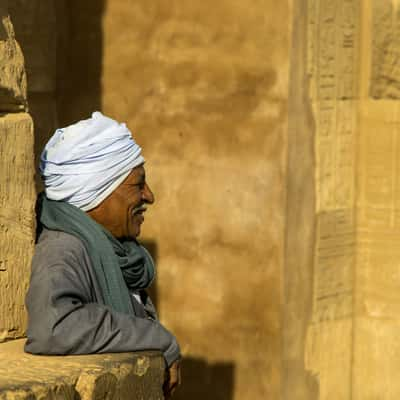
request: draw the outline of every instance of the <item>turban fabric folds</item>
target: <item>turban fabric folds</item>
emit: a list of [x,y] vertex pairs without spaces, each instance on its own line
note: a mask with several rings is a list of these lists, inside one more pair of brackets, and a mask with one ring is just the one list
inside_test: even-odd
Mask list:
[[67,202],[85,211],[91,210],[98,205],[119,186],[128,175],[132,169],[144,163],[144,159],[141,154],[141,149],[132,138],[131,133],[124,123],[120,123],[98,112],[94,112],[91,118],[78,122],[65,128],[57,129],[45,147],[41,155],[40,170],[45,188],[45,192],[48,199]]

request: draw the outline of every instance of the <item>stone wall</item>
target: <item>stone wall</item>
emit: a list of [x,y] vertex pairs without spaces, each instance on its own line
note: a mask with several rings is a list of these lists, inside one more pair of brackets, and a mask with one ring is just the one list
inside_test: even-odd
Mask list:
[[[355,303],[357,295],[357,280],[355,276],[358,246],[357,235],[357,191],[359,119],[359,102],[360,50],[362,18],[361,3],[357,0],[339,0],[335,1],[310,0],[299,2],[296,6],[295,32],[293,42],[290,108],[289,119],[289,141],[288,220],[287,253],[285,273],[284,342],[284,399],[293,399],[292,386],[297,399],[351,399],[354,393],[355,355]],[[301,255],[292,257],[293,253]]]
[[362,45],[360,49],[360,63],[363,67],[360,71],[359,138],[358,143],[357,210],[358,240],[355,278],[356,282],[354,354],[354,387],[353,398],[357,400],[371,398],[397,399],[400,395],[400,384],[397,378],[397,367],[400,362],[400,344],[398,338],[400,323],[400,259],[399,255],[400,243],[400,163],[400,151],[399,142],[400,124],[399,81],[400,77],[399,4],[394,0],[379,1],[371,0],[362,3],[363,22],[362,29]]
[[[400,392],[396,372],[400,354],[397,337],[399,322],[398,314],[399,264],[397,255],[399,246],[398,217],[398,104],[398,2],[389,0],[339,0],[335,1],[305,0],[297,4],[293,43],[289,124],[289,158],[288,203],[294,207],[288,214],[288,243],[285,274],[284,341],[284,370],[283,387],[295,387],[295,399],[315,399],[398,399]],[[294,151],[296,147],[291,138],[304,141],[300,146],[302,158]],[[286,388],[284,398],[293,399],[293,392]],[[301,256],[294,260],[289,253],[299,250]],[[295,225],[307,217],[308,223]],[[299,244],[299,237],[304,238],[303,244]]]
[[[202,386],[208,384],[217,399],[278,399],[280,394],[282,277],[285,221],[285,177],[289,47],[291,12],[288,2],[262,0],[251,5],[229,1],[179,2],[109,1],[105,7],[103,25],[102,109],[108,114],[128,123],[144,150],[148,180],[154,191],[156,202],[147,213],[143,231],[145,240],[157,248],[158,267],[157,298],[162,320],[179,338],[184,354],[184,376],[186,382],[177,398],[202,399]],[[185,365],[199,365],[191,370],[192,376],[185,372]]]
[[9,15],[7,2],[0,2],[0,169],[1,173],[0,178],[0,342],[22,336],[26,327],[26,316],[24,308],[24,299],[29,279],[30,263],[33,248],[34,210],[35,193],[33,182],[34,169],[33,164],[33,125],[31,117],[27,112],[27,86],[23,55],[20,47],[16,40],[12,23]]
[[290,87],[288,109],[288,125],[287,208],[284,283],[284,303],[281,310],[283,323],[282,336],[282,400],[319,400],[319,381],[318,376],[305,368],[305,358],[307,331],[312,317],[314,260],[316,225],[315,138],[315,122],[308,91],[309,83],[306,60],[308,52],[307,43],[307,0],[295,2],[293,13],[293,42],[290,60]]
[[[320,380],[319,385],[320,399],[329,399],[335,392],[338,399],[351,398],[352,382],[353,313],[354,291],[354,274],[356,243],[355,181],[356,167],[356,152],[359,49],[360,5],[358,0],[341,0],[334,2],[321,1],[308,1],[307,16],[307,73],[310,78],[309,85],[309,97],[315,124],[315,247],[313,269],[313,290],[311,323],[308,328],[305,360],[306,366],[314,375],[318,373]],[[336,382],[342,383],[339,387]]]

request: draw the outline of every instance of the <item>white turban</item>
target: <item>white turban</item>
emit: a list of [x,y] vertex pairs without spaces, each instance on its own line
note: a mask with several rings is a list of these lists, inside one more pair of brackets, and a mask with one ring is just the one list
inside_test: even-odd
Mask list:
[[144,159],[141,155],[141,149],[132,138],[131,133],[124,123],[120,123],[103,115],[99,112],[94,112],[91,118],[78,122],[65,128],[57,129],[45,147],[41,155],[40,170],[45,187],[46,196],[52,200],[65,201],[85,211],[92,209],[102,202],[127,177],[132,169],[143,163]]

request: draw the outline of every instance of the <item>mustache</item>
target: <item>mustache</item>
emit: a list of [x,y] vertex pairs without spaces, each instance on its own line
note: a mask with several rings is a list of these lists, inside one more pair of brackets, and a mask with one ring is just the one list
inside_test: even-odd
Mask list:
[[141,211],[145,211],[147,208],[145,203],[142,203],[136,207],[132,210],[132,215],[136,214],[136,213]]

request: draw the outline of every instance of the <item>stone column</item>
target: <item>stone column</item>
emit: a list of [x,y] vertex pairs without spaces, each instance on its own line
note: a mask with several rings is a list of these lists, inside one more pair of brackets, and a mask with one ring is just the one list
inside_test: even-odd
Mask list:
[[28,284],[34,237],[34,203],[35,199],[33,157],[33,125],[31,117],[27,112],[27,88],[23,54],[16,40],[12,23],[8,12],[7,3],[3,1],[0,10],[0,167],[0,319],[0,342],[22,336],[26,328],[26,316],[24,308],[24,299]]
[[[400,361],[400,348],[398,339],[400,292],[399,256],[400,238],[399,230],[400,152],[398,133],[400,122],[400,72],[399,9],[397,1],[385,0],[305,0],[298,3],[291,68],[292,91],[289,130],[289,211],[285,276],[284,339],[284,399],[354,400],[399,399],[400,385],[397,378],[397,366]],[[294,251],[299,257],[290,256]]]
[[376,399],[395,400],[400,398],[400,384],[397,373],[400,362],[400,343],[399,339],[400,323],[400,67],[400,15],[399,2],[395,0],[370,0],[362,2],[363,23],[362,30],[360,89],[360,128],[358,152],[358,187],[357,216],[358,234],[357,238],[356,291],[354,330],[354,353],[353,400]]

